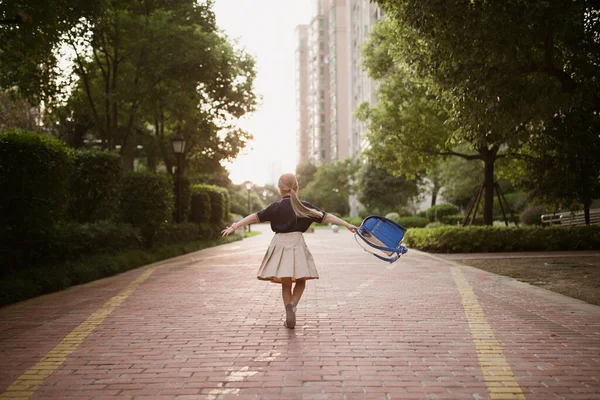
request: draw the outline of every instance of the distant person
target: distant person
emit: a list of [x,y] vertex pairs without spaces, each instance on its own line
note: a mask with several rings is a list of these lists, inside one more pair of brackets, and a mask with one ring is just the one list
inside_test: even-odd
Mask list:
[[[269,221],[275,234],[262,261],[258,274],[258,279],[282,284],[282,295],[286,313],[285,326],[291,330],[296,326],[296,309],[305,288],[306,280],[319,278],[316,266],[311,253],[306,245],[303,235],[313,222],[321,223],[326,222],[344,226],[353,233],[357,228],[343,220],[316,207],[308,202],[299,200],[297,193],[299,189],[296,177],[292,173],[282,174],[278,181],[278,189],[282,199],[271,204],[263,210],[245,217],[240,221],[222,231],[222,235],[226,236],[248,224]],[[292,285],[295,281],[294,287],[292,292]]]

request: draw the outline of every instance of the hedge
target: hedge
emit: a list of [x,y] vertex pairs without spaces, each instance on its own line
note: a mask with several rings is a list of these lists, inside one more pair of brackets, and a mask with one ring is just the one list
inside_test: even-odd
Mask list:
[[168,175],[143,172],[132,172],[123,175],[121,187],[121,220],[134,226],[139,228],[146,244],[151,247],[154,238],[163,224],[167,222],[172,215],[173,199],[172,182]]
[[65,289],[71,286],[88,282],[120,273],[148,264],[224,243],[240,240],[242,236],[234,235],[224,238],[218,238],[213,240],[193,241],[148,249],[137,249],[120,252],[116,254],[92,255],[79,260],[68,261],[63,263],[22,270],[5,277],[0,277],[0,306],[6,305],[45,294]]
[[192,189],[190,215],[189,220],[194,223],[209,223],[211,218],[211,199],[209,193],[205,191],[200,190],[194,192],[194,189]]
[[457,207],[453,205],[449,204],[441,204],[430,207],[426,212],[426,215],[430,222],[438,221],[443,222],[443,217],[457,214],[459,211]]
[[[219,226],[223,224],[227,219],[229,212],[229,195],[227,189],[212,185],[202,184],[192,185],[192,197],[199,193],[205,193],[209,195],[210,199],[210,217],[209,221],[213,224]],[[206,211],[192,210],[192,215],[206,215]],[[191,206],[196,207],[204,203],[199,203],[200,200],[193,201]]]
[[406,217],[400,217],[396,220],[393,220],[396,222],[406,228],[417,228],[424,227],[430,222],[428,218],[416,216],[408,216]]
[[0,134],[0,255],[0,263],[10,270],[17,265],[33,262],[41,257],[48,237],[52,235],[55,224],[63,219],[66,213],[69,196],[69,183],[73,162],[73,155],[63,142],[34,133],[20,130],[10,130]]
[[420,250],[432,252],[449,253],[490,252],[515,251],[549,251],[572,250],[597,250],[600,246],[600,226],[592,226],[552,227],[499,227],[483,226],[453,227],[449,226],[430,229],[412,229],[407,232],[406,243],[410,246]]
[[84,150],[76,153],[74,171],[72,175],[70,190],[71,194],[71,200],[69,210],[69,214],[73,220],[83,223],[112,219],[118,215],[120,190],[121,162],[118,154],[105,151],[93,150]]

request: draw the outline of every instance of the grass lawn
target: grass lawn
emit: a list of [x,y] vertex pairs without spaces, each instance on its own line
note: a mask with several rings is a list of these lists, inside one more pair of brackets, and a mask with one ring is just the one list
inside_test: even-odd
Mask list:
[[580,257],[516,258],[468,259],[457,259],[458,262],[497,274],[511,277],[521,281],[594,304],[600,306],[600,256],[582,256]]

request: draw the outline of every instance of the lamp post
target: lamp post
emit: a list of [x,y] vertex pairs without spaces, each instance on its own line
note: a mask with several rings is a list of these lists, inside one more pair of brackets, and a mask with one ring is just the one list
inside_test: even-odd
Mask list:
[[185,147],[185,140],[183,136],[178,132],[171,140],[172,148],[177,158],[176,195],[176,222],[181,223],[183,218],[182,217],[181,194],[181,181],[182,159],[184,153]]
[[[252,213],[251,212],[250,205],[250,190],[251,190],[253,185],[252,184],[251,182],[246,182],[245,186],[247,190],[247,198],[248,210],[248,214]],[[251,230],[251,224],[248,224],[248,232],[252,231]]]

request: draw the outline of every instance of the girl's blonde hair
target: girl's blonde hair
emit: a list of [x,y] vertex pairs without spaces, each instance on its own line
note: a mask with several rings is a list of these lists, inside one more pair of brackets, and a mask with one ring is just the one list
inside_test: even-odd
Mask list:
[[293,210],[297,217],[306,218],[323,218],[323,212],[306,207],[298,198],[296,192],[298,189],[298,183],[296,177],[290,173],[285,174],[281,175],[278,181],[278,187],[279,191],[282,196],[290,194],[290,197]]

